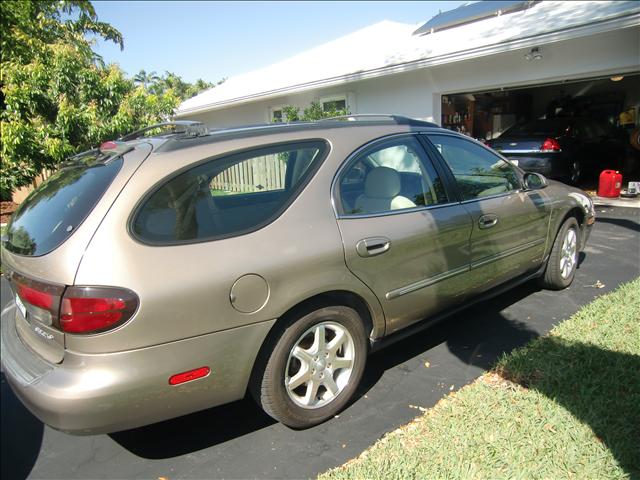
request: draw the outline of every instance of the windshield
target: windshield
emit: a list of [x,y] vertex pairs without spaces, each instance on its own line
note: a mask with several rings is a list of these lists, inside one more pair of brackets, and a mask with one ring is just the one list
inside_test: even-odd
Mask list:
[[541,119],[515,125],[504,132],[500,137],[507,137],[548,136],[557,137],[568,133],[571,127],[569,119],[563,118],[557,118],[553,119]]
[[27,256],[39,256],[48,253],[59,246],[73,233],[92,210],[117,174],[122,164],[122,157],[104,156],[95,150],[74,158],[32,192],[19,207],[8,226],[3,244],[6,249],[14,253]]

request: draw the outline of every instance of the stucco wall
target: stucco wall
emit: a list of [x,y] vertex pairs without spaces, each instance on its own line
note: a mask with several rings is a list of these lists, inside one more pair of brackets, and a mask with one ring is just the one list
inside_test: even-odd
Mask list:
[[235,125],[269,121],[269,107],[288,104],[304,107],[324,96],[349,93],[351,113],[395,113],[438,122],[440,118],[440,95],[444,94],[494,89],[592,77],[640,70],[640,27],[633,27],[597,35],[544,45],[537,45],[541,50],[543,57],[540,61],[527,61],[524,56],[530,48],[522,48],[508,52],[381,77],[348,83],[342,86],[308,91],[189,116],[188,118],[202,121],[213,127]]

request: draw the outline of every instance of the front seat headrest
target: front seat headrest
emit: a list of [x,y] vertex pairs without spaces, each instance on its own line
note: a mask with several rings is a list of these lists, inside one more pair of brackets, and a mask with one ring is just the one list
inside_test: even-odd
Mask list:
[[367,197],[380,198],[391,198],[397,196],[401,189],[401,182],[400,177],[397,171],[388,167],[377,167],[368,174],[365,181],[365,194]]

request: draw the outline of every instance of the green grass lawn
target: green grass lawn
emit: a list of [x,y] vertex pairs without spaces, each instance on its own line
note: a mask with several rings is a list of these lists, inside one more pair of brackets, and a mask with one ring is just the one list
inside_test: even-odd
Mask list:
[[494,369],[458,392],[449,395],[422,416],[386,436],[357,458],[338,468],[321,475],[320,479],[385,478],[410,479],[462,478],[557,479],[640,479],[640,278],[599,298],[556,327],[546,336],[536,339],[526,346],[502,357]]

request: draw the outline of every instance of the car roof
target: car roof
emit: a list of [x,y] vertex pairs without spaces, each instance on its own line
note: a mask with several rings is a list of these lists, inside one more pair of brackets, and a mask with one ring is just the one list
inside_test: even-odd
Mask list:
[[159,152],[167,152],[222,141],[253,137],[305,131],[314,132],[335,129],[370,127],[374,126],[407,127],[418,129],[433,129],[444,130],[435,123],[393,115],[358,115],[326,119],[310,122],[272,123],[264,123],[244,125],[210,130],[206,135],[193,136],[179,135],[169,135],[155,138],[162,139],[159,146],[154,145],[154,151]]

